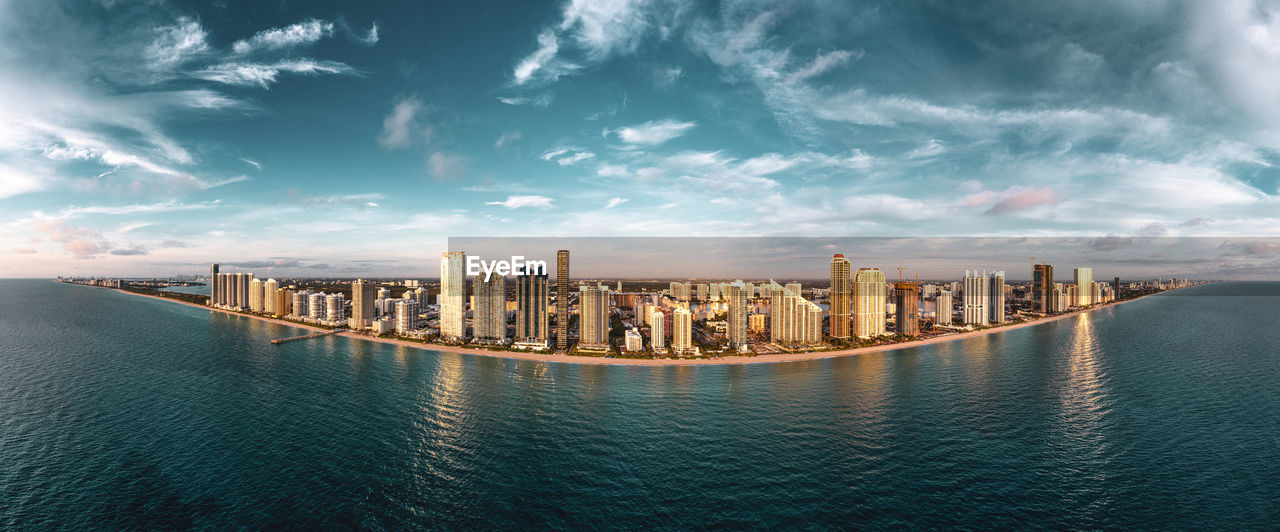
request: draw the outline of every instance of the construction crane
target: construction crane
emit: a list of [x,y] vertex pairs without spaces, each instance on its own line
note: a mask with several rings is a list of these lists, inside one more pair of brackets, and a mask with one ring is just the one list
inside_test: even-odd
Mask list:
[[899,276],[899,281],[903,281],[903,275],[902,277],[903,272],[908,268],[906,268],[900,265],[895,268],[898,270]]

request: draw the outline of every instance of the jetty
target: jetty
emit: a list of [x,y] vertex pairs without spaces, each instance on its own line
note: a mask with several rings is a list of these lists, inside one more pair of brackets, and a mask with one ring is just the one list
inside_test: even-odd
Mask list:
[[276,339],[269,340],[271,343],[277,345],[297,341],[333,335],[346,331],[343,329],[335,329],[333,330],[327,331],[300,336]]

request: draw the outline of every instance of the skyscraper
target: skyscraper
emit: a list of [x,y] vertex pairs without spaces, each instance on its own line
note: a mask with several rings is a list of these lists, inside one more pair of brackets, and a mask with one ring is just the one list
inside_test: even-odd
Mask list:
[[439,316],[440,324],[440,335],[445,338],[458,339],[464,338],[466,333],[465,328],[465,253],[461,251],[443,252],[440,265],[441,271],[440,277],[441,281],[440,306]]
[[369,326],[375,314],[374,304],[375,294],[372,283],[361,278],[352,283],[352,309],[349,327],[356,330],[362,329]]
[[689,310],[682,307],[678,307],[674,310],[673,327],[673,334],[672,349],[678,354],[682,354],[692,352],[693,348],[692,339],[692,316]]
[[918,313],[919,285],[915,282],[900,281],[895,284],[895,332],[901,335],[912,336],[918,335]]
[[307,317],[316,320],[320,320],[326,317],[326,294],[323,292],[309,294],[307,298],[307,308],[308,312]]
[[591,286],[584,286],[579,288],[580,316],[580,347],[599,349],[608,346],[609,324],[609,288],[603,285]]
[[219,289],[218,285],[219,273],[219,264],[215,263],[211,264],[210,283],[210,295],[209,306],[215,306],[221,303],[219,299]]
[[533,274],[527,273],[517,277],[516,298],[517,305],[516,326],[516,340],[520,342],[545,342],[548,337],[548,278],[546,274]]
[[852,334],[860,338],[868,338],[885,334],[886,330],[885,308],[886,304],[886,293],[885,276],[880,270],[872,268],[860,268],[857,272],[853,284],[852,309],[851,314],[853,330]]
[[1082,307],[1087,306],[1092,304],[1092,289],[1091,285],[1092,281],[1092,269],[1078,267],[1074,269],[1074,278],[1076,289],[1076,300],[1072,302],[1078,306]]
[[336,323],[346,322],[345,309],[345,299],[342,293],[334,293],[325,296],[325,314],[324,319],[329,322]]
[[474,337],[479,340],[493,342],[500,342],[506,338],[506,316],[505,277],[498,275],[491,275],[487,282],[483,276],[477,275],[472,283],[477,307],[473,309]]
[[771,301],[770,306],[771,332],[771,342],[781,344],[790,344],[813,345],[821,342],[821,333],[822,311],[817,305],[801,297],[799,283],[792,283],[784,287],[770,280]]
[[277,294],[278,290],[278,282],[273,279],[268,279],[262,287],[263,312],[276,315],[281,314],[279,310]]
[[569,312],[569,250],[557,250],[557,301],[556,305],[557,317],[557,327],[556,352],[567,352],[569,345],[569,323],[570,319]]
[[989,296],[989,281],[984,271],[980,276],[978,271],[965,270],[963,297],[964,324],[983,326],[988,324],[989,318],[988,306]]
[[940,290],[936,297],[936,318],[935,322],[939,325],[950,325],[952,322],[952,312],[953,300],[952,293],[947,290]]
[[739,280],[728,285],[728,289],[725,295],[728,301],[728,325],[727,330],[729,347],[740,352],[748,350],[747,333],[747,315],[748,287],[740,280]]
[[665,316],[663,312],[654,310],[650,315],[649,321],[650,323],[650,340],[652,348],[656,353],[665,348]]
[[1006,317],[1005,306],[1005,271],[998,271],[991,275],[989,282],[988,305],[988,315],[990,323],[1003,323]]
[[836,338],[848,338],[851,333],[851,314],[852,283],[850,262],[841,254],[835,254],[830,263],[830,336]]
[[416,300],[404,299],[396,301],[395,306],[395,328],[397,333],[402,335],[420,327],[418,317],[420,311],[420,306]]
[[1033,305],[1034,311],[1044,314],[1056,312],[1056,304],[1053,300],[1054,294],[1053,266],[1045,264],[1033,265],[1033,289],[1032,293]]
[[248,306],[250,311],[255,312],[262,312],[264,306],[263,303],[263,285],[261,280],[255,278],[250,281],[249,285]]

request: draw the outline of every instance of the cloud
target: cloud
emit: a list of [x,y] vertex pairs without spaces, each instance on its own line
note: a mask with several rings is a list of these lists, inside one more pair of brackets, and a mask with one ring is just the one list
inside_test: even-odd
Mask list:
[[254,160],[246,158],[240,158],[241,161],[252,166],[256,169],[260,171],[262,170],[262,165],[258,162]]
[[164,248],[188,248],[192,247],[189,243],[182,241],[170,239],[162,241],[159,245],[159,247]]
[[28,247],[22,247],[20,248],[12,248],[12,252],[16,254],[36,254],[38,250]]
[[553,206],[554,200],[550,197],[538,195],[511,195],[502,201],[485,202],[486,205],[498,205],[510,209],[514,209],[526,207],[545,208]]
[[908,159],[916,159],[929,158],[941,154],[947,150],[945,144],[937,139],[930,139],[927,143],[912,150],[903,155]]
[[67,225],[62,220],[37,220],[34,224],[34,229],[39,233],[46,235],[50,241],[61,244],[64,249],[69,252],[77,259],[90,259],[110,251],[113,247],[98,230]]
[[263,63],[240,61],[233,61],[212,65],[190,74],[196,78],[236,86],[255,86],[265,89],[277,81],[277,77],[282,73],[313,75],[324,74],[360,76],[360,72],[342,62],[305,58],[285,59],[270,63]]
[[495,148],[501,148],[511,142],[521,139],[523,135],[521,131],[515,130],[517,131],[508,131],[501,134],[495,142]]
[[1029,210],[1036,207],[1056,205],[1059,201],[1053,189],[1047,187],[1035,188],[1029,188],[1018,186],[1014,186],[1001,193],[997,202],[983,213],[987,215],[1001,215],[1012,214]]
[[611,209],[629,201],[629,199],[627,198],[614,197],[609,200],[605,206],[605,209]]
[[207,34],[198,21],[188,17],[179,17],[173,25],[159,27],[155,29],[156,37],[147,47],[144,54],[150,68],[156,71],[168,71],[208,51]]
[[787,79],[788,82],[795,83],[809,79],[820,75],[836,67],[846,63],[852,58],[861,57],[862,51],[854,52],[846,50],[832,50],[834,51],[818,54],[811,63],[792,72]]
[[584,160],[587,160],[595,157],[594,153],[580,150],[576,148],[558,148],[541,154],[541,158],[548,161],[553,161],[562,166],[568,166]]
[[681,1],[627,0],[596,1],[590,0],[571,0],[565,4],[559,23],[541,30],[538,35],[536,49],[519,61],[513,71],[513,83],[517,85],[554,82],[563,76],[575,73],[584,68],[578,63],[563,58],[565,44],[571,46],[581,57],[581,62],[598,63],[612,56],[634,53],[644,37],[655,30],[664,39],[680,23],[688,5]]
[[575,64],[558,59],[556,55],[559,49],[559,39],[553,30],[545,30],[537,36],[538,48],[518,63],[513,72],[513,80],[516,85],[523,85],[532,81],[554,81],[566,74],[572,73],[582,67]]
[[682,122],[668,119],[666,120],[652,121],[633,126],[604,131],[605,136],[613,134],[627,144],[652,146],[661,144],[683,135],[696,126],[696,122]]
[[1134,239],[1130,237],[1119,237],[1112,235],[1108,235],[1100,238],[1093,239],[1088,242],[1088,246],[1095,250],[1105,252],[1114,251],[1127,248],[1132,247],[1134,243]]
[[1144,226],[1138,230],[1137,234],[1141,237],[1158,237],[1168,233],[1169,229],[1157,222],[1153,222]]
[[469,160],[465,156],[438,151],[431,154],[427,161],[427,165],[428,173],[437,180],[443,180],[447,181],[456,180],[461,177],[465,170]]
[[531,96],[511,97],[497,97],[499,102],[509,105],[529,105],[535,107],[540,107],[544,108],[549,106],[554,100],[554,95],[549,92],[545,92]]
[[147,255],[148,251],[145,247],[138,245],[133,245],[126,248],[118,248],[110,250],[109,254],[121,256],[130,256]]
[[[280,28],[276,28],[260,31],[250,38],[239,40],[233,43],[232,50],[235,54],[244,55],[263,50],[277,50],[312,44],[333,34],[334,23],[313,19],[304,21]],[[376,25],[373,32],[376,43]]]
[[418,122],[418,116],[424,109],[422,102],[416,97],[405,97],[398,100],[393,106],[389,114],[384,118],[382,131],[378,138],[379,145],[388,149],[407,147],[411,143],[411,139],[414,134],[420,131],[429,139],[431,135],[431,130],[422,126]]

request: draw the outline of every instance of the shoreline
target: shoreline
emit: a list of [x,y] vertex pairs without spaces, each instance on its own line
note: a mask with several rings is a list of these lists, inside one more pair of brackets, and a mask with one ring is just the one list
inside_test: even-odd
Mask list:
[[[517,360],[575,364],[653,366],[727,365],[802,362],[891,351],[960,340],[1050,323],[1087,313],[1139,300],[1153,294],[1146,294],[1136,298],[1069,312],[1010,325],[910,341],[849,349],[802,353],[792,353],[746,356],[736,356],[706,359],[637,359],[593,357],[554,354],[550,355],[516,351],[494,351],[370,336],[347,331],[334,335],[347,338],[381,343],[430,351],[455,353]],[[229,310],[219,309],[175,299],[112,288],[116,292],[186,305],[196,308],[318,332],[330,331],[324,328],[270,317],[251,315]]]

